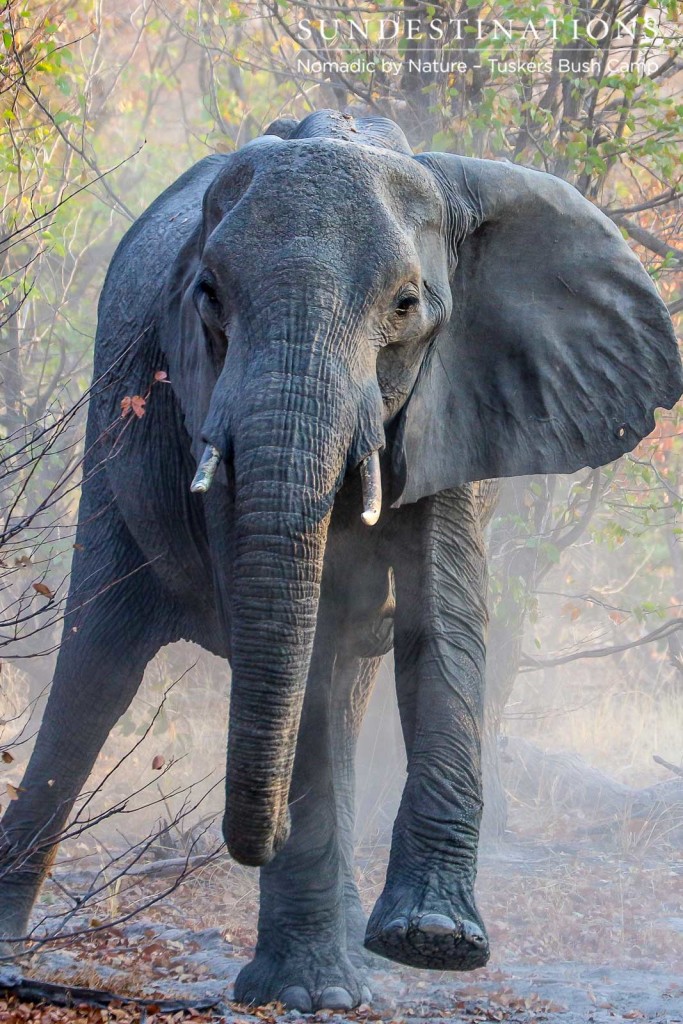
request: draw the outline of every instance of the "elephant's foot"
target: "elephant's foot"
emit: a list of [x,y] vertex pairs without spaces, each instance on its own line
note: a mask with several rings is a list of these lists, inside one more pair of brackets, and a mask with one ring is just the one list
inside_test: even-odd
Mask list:
[[375,906],[368,924],[365,941],[366,947],[374,953],[403,964],[419,968],[461,971],[483,967],[489,959],[489,944],[484,927],[475,905],[471,883],[463,881],[449,883],[447,890],[434,879],[425,885],[424,881],[413,887],[406,885],[387,887]]
[[326,945],[298,949],[289,954],[285,951],[277,955],[258,952],[253,960],[242,969],[235,982],[235,1001],[245,1005],[262,1005],[276,1001],[283,1003],[288,1010],[296,1010],[305,1013],[321,1009],[349,1010],[370,999],[371,993],[365,982],[363,972],[354,966],[345,952]]

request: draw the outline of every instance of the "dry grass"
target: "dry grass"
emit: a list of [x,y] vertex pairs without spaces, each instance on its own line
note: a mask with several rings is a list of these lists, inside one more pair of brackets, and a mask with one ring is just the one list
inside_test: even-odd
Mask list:
[[585,668],[580,671],[571,665],[543,674],[541,678],[521,677],[506,716],[506,732],[536,742],[545,750],[573,751],[583,756],[587,762],[622,782],[634,786],[648,785],[671,776],[651,759],[655,753],[679,765],[683,756],[683,680],[678,688],[646,686],[644,679],[625,680],[617,665],[601,662],[598,680],[585,678]]

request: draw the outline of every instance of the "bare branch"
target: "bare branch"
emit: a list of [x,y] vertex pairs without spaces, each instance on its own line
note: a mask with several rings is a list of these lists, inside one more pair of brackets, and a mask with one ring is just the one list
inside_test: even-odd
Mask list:
[[520,662],[523,672],[535,671],[542,668],[554,667],[579,660],[608,657],[660,640],[683,628],[683,619],[675,618],[668,621],[664,624],[641,638],[627,643],[597,648],[592,648],[559,657],[543,659],[524,653]]
[[673,259],[679,264],[683,265],[683,250],[677,249],[650,231],[628,218],[620,214],[609,214],[612,220],[619,226],[624,228],[632,239],[655,254],[665,259]]

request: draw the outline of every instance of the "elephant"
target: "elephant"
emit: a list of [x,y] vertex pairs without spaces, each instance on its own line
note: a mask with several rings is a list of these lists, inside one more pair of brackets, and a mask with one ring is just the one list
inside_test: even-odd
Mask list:
[[[235,999],[248,1005],[278,1000],[292,1010],[349,1009],[370,998],[364,971],[370,954],[420,968],[470,971],[487,963],[490,943],[474,897],[482,797],[480,741],[485,663],[487,569],[475,482],[517,475],[571,472],[612,462],[652,431],[656,407],[672,408],[683,390],[680,359],[668,312],[644,268],[610,220],[570,185],[549,174],[508,162],[412,151],[400,127],[389,119],[323,110],[298,120],[283,118],[234,153],[208,155],[163,192],[125,234],[111,261],[99,303],[82,493],[63,640],[45,713],[21,789],[4,814],[0,854],[0,932],[9,948],[28,932],[30,910],[53,858],[58,836],[106,738],[135,695],[146,665],[162,645],[185,638],[228,660],[232,669],[223,836],[236,861],[261,868],[256,954],[236,978]],[[384,888],[366,923],[353,872],[354,746],[378,666],[391,647],[408,772],[394,827]],[[122,398],[147,394],[145,416],[121,419]]]

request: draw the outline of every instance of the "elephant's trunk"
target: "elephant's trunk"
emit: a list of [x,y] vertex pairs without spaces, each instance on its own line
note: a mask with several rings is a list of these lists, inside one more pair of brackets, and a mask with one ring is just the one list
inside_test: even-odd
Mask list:
[[348,431],[344,431],[343,411],[329,388],[323,403],[312,394],[312,384],[268,374],[248,386],[257,403],[247,402],[247,407],[255,409],[233,434],[233,460],[235,495],[235,540],[232,582],[232,686],[227,769],[227,794],[224,833],[230,853],[244,864],[259,865],[268,862],[287,839],[289,825],[287,805],[302,704],[315,632],[328,521],[335,494],[343,476],[348,450]]

